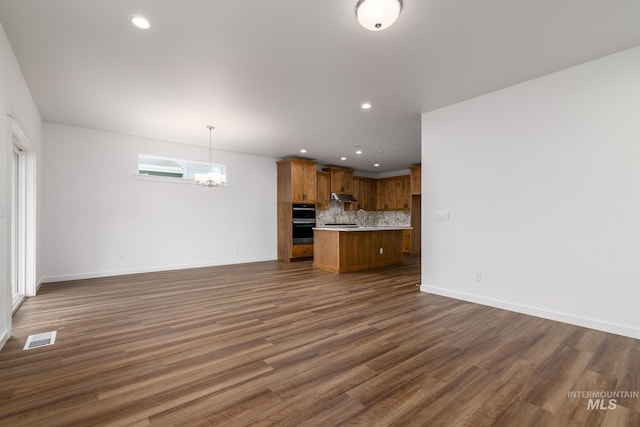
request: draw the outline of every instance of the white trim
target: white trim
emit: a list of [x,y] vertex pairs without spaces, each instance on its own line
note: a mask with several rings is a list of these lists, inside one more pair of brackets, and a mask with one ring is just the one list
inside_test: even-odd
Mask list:
[[0,338],[0,349],[4,348],[3,347],[9,339],[10,335],[9,331],[8,329],[4,329],[6,330],[2,331],[2,334]]
[[[201,186],[199,183],[194,180],[189,180],[189,179],[173,177],[161,176],[143,174],[136,173],[134,176],[136,180],[145,181],[150,181],[170,183],[177,184],[184,184],[188,185]],[[226,185],[219,187],[224,187],[228,186],[228,181]]]
[[37,159],[37,154],[32,143],[24,131],[19,121],[14,114],[7,114],[10,123],[9,127],[11,144],[17,145],[23,152],[23,179],[24,191],[22,191],[24,197],[23,206],[25,215],[23,227],[24,259],[23,271],[24,289],[25,296],[35,296],[37,291],[36,278],[37,262],[36,258],[37,250],[37,238],[36,234],[37,226],[37,221],[36,217],[37,213],[37,167],[36,163]]
[[6,200],[1,200],[4,217],[2,223],[8,236],[4,240],[6,257],[3,261],[7,267],[4,272],[4,276],[0,281],[4,281],[4,296],[0,300],[7,306],[2,308],[7,311],[5,320],[6,324],[6,328],[2,331],[2,337],[0,340],[0,350],[8,340],[12,332],[12,307],[11,256],[12,247],[11,236],[11,217],[12,213],[11,204],[12,161],[13,151],[13,140],[12,136],[13,116],[9,113],[6,114],[6,131],[2,141],[0,141],[0,146],[4,151],[4,155],[0,155],[0,159],[5,158],[4,166],[4,175],[0,182],[4,181],[6,196]]
[[27,151],[25,154],[25,192],[25,218],[25,294],[27,297],[36,295],[37,289],[37,222],[37,155],[35,151]]
[[[10,204],[10,238],[11,242],[10,265],[11,277],[10,281],[12,300],[12,313],[16,311],[20,304],[26,293],[26,256],[27,258],[26,221],[27,206],[26,199],[26,152],[19,136],[14,133],[12,135],[11,185]],[[18,290],[14,296],[16,286]],[[14,124],[13,131],[17,130]]]
[[430,286],[420,285],[420,291],[484,305],[542,318],[584,327],[624,336],[633,338],[640,339],[640,329],[624,325],[558,312],[525,305],[502,300],[491,298]]
[[35,150],[30,140],[26,134],[23,130],[24,128],[14,114],[8,112],[7,116],[9,120],[9,127],[11,136],[17,137],[23,150],[28,151],[35,151]]
[[41,284],[77,280],[99,278],[136,274],[178,270],[229,265],[270,261],[277,261],[276,257],[270,257],[266,258],[261,258],[237,260],[229,260],[212,263],[201,263],[163,266],[125,270],[118,270],[95,272],[71,274],[67,275],[50,276],[46,276],[41,279]]
[[200,185],[194,181],[196,180],[190,180],[182,178],[170,177],[149,175],[145,174],[134,174],[136,180],[147,181],[151,181],[171,183],[179,184],[194,185]]
[[21,294],[15,297],[12,303],[12,315],[15,314],[15,313],[24,301],[26,298],[24,294]]

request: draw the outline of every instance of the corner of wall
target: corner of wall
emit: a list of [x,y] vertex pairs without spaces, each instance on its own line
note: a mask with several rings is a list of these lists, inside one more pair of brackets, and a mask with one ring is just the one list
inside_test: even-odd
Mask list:
[[631,326],[618,324],[591,318],[584,317],[537,307],[529,306],[498,299],[485,297],[431,286],[420,285],[420,291],[422,292],[451,298],[523,314],[583,327],[633,338],[640,339],[640,329]]

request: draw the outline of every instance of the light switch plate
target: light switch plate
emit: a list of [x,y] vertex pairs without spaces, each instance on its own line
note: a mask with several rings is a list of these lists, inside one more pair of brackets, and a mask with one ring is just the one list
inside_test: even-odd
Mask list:
[[447,211],[436,211],[434,215],[434,217],[435,221],[449,221],[449,212]]

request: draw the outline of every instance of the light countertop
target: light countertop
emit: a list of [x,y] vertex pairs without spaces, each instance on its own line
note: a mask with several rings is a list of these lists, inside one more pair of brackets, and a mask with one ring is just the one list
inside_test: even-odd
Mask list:
[[413,227],[405,226],[378,226],[356,227],[326,226],[314,227],[313,230],[322,231],[337,231],[352,232],[375,231],[385,231],[404,230],[408,230],[413,229]]

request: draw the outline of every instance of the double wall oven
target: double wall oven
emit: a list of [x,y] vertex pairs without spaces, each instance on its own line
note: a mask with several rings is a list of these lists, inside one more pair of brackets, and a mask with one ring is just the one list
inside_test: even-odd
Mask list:
[[313,243],[313,236],[314,234],[313,229],[316,223],[315,208],[314,204],[294,204],[292,206],[292,242],[294,245],[309,244]]

